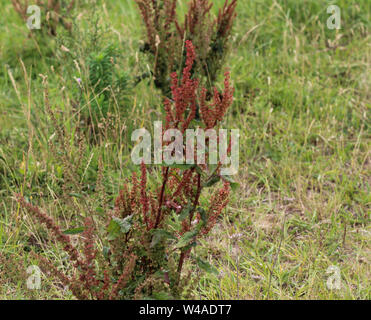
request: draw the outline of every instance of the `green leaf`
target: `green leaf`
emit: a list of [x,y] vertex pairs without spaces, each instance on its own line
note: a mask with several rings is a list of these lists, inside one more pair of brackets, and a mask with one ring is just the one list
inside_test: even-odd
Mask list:
[[175,298],[173,297],[168,293],[163,291],[161,292],[157,292],[152,295],[152,298],[156,300],[172,300]]
[[129,232],[132,226],[132,215],[129,216],[123,219],[117,219],[117,220],[120,225],[121,231],[122,233],[126,233]]
[[96,210],[97,213],[101,214],[105,214],[105,212],[103,208],[101,207],[97,207]]
[[231,188],[234,192],[235,191],[240,187],[240,184],[234,181],[234,179],[230,176],[223,175],[222,178],[224,180],[230,183]]
[[84,197],[80,194],[76,193],[70,193],[69,196],[77,198],[82,198]]
[[106,246],[103,246],[103,255],[107,260],[109,257],[110,248]]
[[74,228],[63,231],[63,234],[68,235],[73,235],[82,233],[84,231],[84,227],[77,227],[79,228]]
[[219,166],[218,164],[210,164],[209,167],[209,169],[212,175],[213,175],[217,174],[216,170],[220,167]]
[[7,163],[7,162],[4,157],[0,155],[0,160],[2,160],[6,165]]
[[196,227],[194,230],[186,232],[179,240],[176,246],[176,248],[182,248],[186,246],[192,241],[194,240],[194,239],[198,234],[200,230],[200,227]]
[[166,230],[161,229],[157,229],[153,232],[153,236],[152,241],[150,247],[152,248],[154,247],[164,239],[176,239],[176,238],[173,234]]
[[204,171],[202,170],[203,169],[198,166],[196,166],[196,172],[200,174],[201,175],[205,174],[204,173]]
[[214,273],[212,274],[218,275],[219,273],[217,269],[211,265],[206,261],[202,260],[201,258],[197,257],[196,260],[197,263],[200,268],[208,273]]
[[197,242],[195,241],[193,242],[192,242],[188,245],[186,245],[186,246],[181,249],[186,252],[194,247],[198,246],[197,245]]
[[108,240],[110,241],[114,240],[119,236],[120,232],[120,227],[118,223],[114,220],[112,219],[109,224],[107,228],[108,236]]
[[207,223],[207,214],[205,210],[201,207],[198,207],[197,210],[200,213],[201,219],[205,226]]
[[129,232],[132,226],[132,215],[131,215],[127,217],[123,219],[122,219],[115,217],[113,217],[108,226],[107,231],[109,235],[107,239],[111,241],[116,239],[120,234],[120,233],[125,234]]
[[204,184],[203,182],[203,187],[210,187],[214,185],[215,184],[220,181],[221,177],[217,175],[213,175],[215,176],[211,176]]
[[183,221],[186,217],[187,218],[194,208],[192,204],[191,206],[190,203],[188,206],[183,209],[180,213],[179,217],[179,221]]

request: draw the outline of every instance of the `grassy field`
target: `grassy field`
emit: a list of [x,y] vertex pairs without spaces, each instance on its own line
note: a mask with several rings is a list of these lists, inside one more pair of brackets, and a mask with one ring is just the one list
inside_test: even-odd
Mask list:
[[[220,272],[218,276],[197,271],[197,284],[194,289],[194,298],[209,299],[371,299],[371,234],[370,223],[371,201],[371,71],[371,39],[370,34],[371,4],[369,0],[340,0],[335,2],[341,8],[341,30],[331,30],[326,27],[328,1],[314,0],[240,0],[232,40],[232,49],[226,65],[231,71],[231,78],[236,89],[234,104],[222,126],[240,130],[240,168],[236,178],[241,187],[233,193],[228,207],[213,231],[197,250]],[[62,31],[56,39],[28,36],[28,31],[7,0],[0,0],[2,15],[0,30],[0,252],[9,256],[14,271],[0,272],[0,299],[25,299],[31,295],[38,299],[72,299],[72,294],[50,278],[43,277],[41,290],[28,293],[21,276],[25,271],[22,266],[36,264],[29,255],[30,250],[43,250],[64,269],[69,265],[64,253],[17,203],[14,193],[20,193],[55,217],[67,229],[78,225],[82,216],[93,210],[98,216],[111,207],[125,178],[136,168],[131,162],[131,130],[143,127],[150,128],[162,113],[161,96],[151,81],[145,80],[135,87],[130,87],[110,105],[108,117],[98,125],[102,133],[90,132],[90,143],[73,141],[83,131],[79,116],[84,110],[77,110],[73,99],[82,94],[89,97],[78,85],[76,78],[83,77],[89,55],[113,43],[118,47],[117,67],[124,76],[136,76],[147,70],[147,60],[139,50],[143,25],[133,0],[102,1],[95,7],[86,7],[75,18],[77,31],[73,39]],[[331,289],[327,285],[328,279],[337,275],[330,267],[336,266],[340,272],[340,287]],[[48,83],[51,111],[45,106],[43,80]],[[54,141],[60,138],[56,128],[62,124],[64,145],[59,149]],[[82,188],[74,188],[74,180],[79,181]],[[186,1],[178,1],[184,9]],[[222,1],[215,1],[215,10]]]

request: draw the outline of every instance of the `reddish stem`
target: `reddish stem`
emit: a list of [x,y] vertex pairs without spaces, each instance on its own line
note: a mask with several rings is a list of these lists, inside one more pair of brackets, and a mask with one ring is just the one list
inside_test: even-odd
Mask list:
[[161,219],[163,202],[165,189],[168,179],[169,168],[168,166],[165,170],[164,178],[160,194],[159,205],[156,220],[154,228],[156,229],[159,224]]
[[[201,175],[199,174],[198,173],[197,189],[193,206],[192,212],[190,215],[190,223],[191,223],[198,203],[201,192]],[[180,257],[178,267],[177,269],[178,277],[177,283],[179,283],[181,275],[181,273],[185,258],[187,251],[191,250],[189,249],[186,251],[182,251]]]

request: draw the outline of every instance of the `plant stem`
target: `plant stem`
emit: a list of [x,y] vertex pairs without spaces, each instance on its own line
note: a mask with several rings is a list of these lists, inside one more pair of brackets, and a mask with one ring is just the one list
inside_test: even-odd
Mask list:
[[164,197],[165,188],[168,180],[169,168],[170,167],[166,167],[161,190],[160,195],[158,210],[155,224],[154,228],[156,229],[158,226],[160,222],[161,218],[163,201]]

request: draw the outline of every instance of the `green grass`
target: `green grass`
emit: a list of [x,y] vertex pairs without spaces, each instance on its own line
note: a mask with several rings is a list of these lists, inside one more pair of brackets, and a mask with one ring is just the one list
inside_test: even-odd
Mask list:
[[[341,8],[342,29],[329,31],[326,26],[328,1],[264,0],[250,1],[240,0],[230,56],[227,62],[235,88],[235,102],[222,126],[240,129],[240,169],[236,178],[242,187],[232,195],[230,204],[214,230],[198,249],[220,272],[219,276],[197,273],[201,279],[195,290],[195,296],[204,299],[371,299],[371,234],[370,223],[371,201],[371,90],[370,1],[340,0],[335,3]],[[78,91],[73,77],[79,74],[72,60],[65,57],[57,41],[42,38],[34,41],[8,1],[0,0],[3,16],[0,27],[0,253],[22,257],[27,266],[33,264],[27,252],[40,246],[65,269],[67,264],[63,251],[52,243],[43,229],[36,226],[30,216],[21,211],[13,196],[19,192],[36,201],[66,227],[76,226],[88,208],[99,208],[101,201],[109,208],[120,186],[134,167],[130,162],[130,131],[143,126],[148,128],[161,113],[161,98],[148,80],[134,88],[129,100],[122,100],[112,105],[113,123],[107,134],[84,147],[82,164],[76,174],[83,183],[85,203],[75,196],[66,201],[60,197],[66,177],[62,173],[66,166],[49,147],[55,130],[43,107],[43,92],[41,74],[48,75],[51,104],[73,139],[76,122],[76,114],[71,100]],[[118,63],[123,70],[138,74],[146,70],[146,59],[139,52],[141,24],[139,15],[133,1],[103,1],[96,10],[106,28],[101,46],[114,42],[122,54]],[[16,273],[0,279],[0,299],[22,299],[28,296]],[[33,293],[36,299],[71,299],[71,294],[45,276],[42,290]],[[341,288],[331,290],[326,287],[329,266],[338,266],[341,273]],[[92,49],[86,37],[71,47],[83,60]],[[92,26],[80,19],[78,23],[81,32],[91,33]],[[76,159],[80,150],[71,143],[69,159]],[[103,179],[97,179],[99,160],[104,164]],[[84,17],[89,16],[89,10],[83,9]]]

